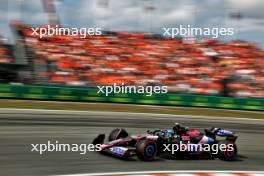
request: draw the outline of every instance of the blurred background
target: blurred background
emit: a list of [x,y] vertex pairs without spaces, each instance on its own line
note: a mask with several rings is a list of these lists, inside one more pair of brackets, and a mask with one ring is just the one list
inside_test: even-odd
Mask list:
[[[128,85],[167,85],[169,92],[223,96],[264,98],[264,15],[263,11],[264,5],[261,0],[226,0],[222,1],[218,0],[211,1],[207,0],[196,1],[192,0],[183,1],[175,0],[128,0],[122,1],[112,0],[13,0],[1,0],[0,10],[1,14],[0,19],[0,82],[13,84],[58,85],[80,87],[93,87],[97,85],[118,84],[124,83]],[[164,38],[162,35],[164,27],[176,27],[180,25],[190,25],[196,27],[223,27],[235,29],[234,35],[217,39],[198,37],[178,38],[174,39]],[[58,24],[63,27],[75,27],[82,28],[97,27],[102,28],[103,36],[88,36],[82,40],[79,36],[58,35],[41,38],[32,35],[31,27],[45,27],[49,24],[54,25]]]
[[[87,175],[83,173],[164,170],[177,170],[192,171],[196,170],[241,171],[246,170],[263,171],[264,156],[263,151],[264,117],[264,0],[64,0],[0,0],[0,146],[0,175],[10,176],[63,175]],[[170,161],[158,160],[151,163],[134,160],[123,161],[89,152],[84,156],[74,152],[53,152],[42,155],[30,151],[30,144],[43,144],[50,140],[62,143],[77,144],[91,143],[98,134],[108,134],[113,128],[125,128],[132,134],[144,133],[149,129],[166,129],[171,127],[177,121],[188,127],[202,130],[206,128],[217,127],[235,131],[238,136],[239,156],[235,162],[223,162],[219,160],[177,160]],[[234,28],[234,35],[216,38],[199,36],[168,38],[163,37],[164,28],[176,28],[180,25],[205,28]],[[142,94],[111,94],[107,96],[97,93],[97,85],[113,85],[114,83],[127,85],[168,86],[169,93],[149,96]],[[50,25],[73,28],[102,28],[102,35],[83,38],[79,36],[59,35],[39,37],[32,34],[31,28],[45,28]],[[251,121],[247,118],[259,118]]]

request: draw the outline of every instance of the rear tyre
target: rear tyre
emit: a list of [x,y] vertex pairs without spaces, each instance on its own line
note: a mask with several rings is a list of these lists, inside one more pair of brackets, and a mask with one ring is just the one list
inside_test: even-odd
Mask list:
[[[219,144],[218,158],[222,160],[229,161],[230,161],[234,160],[237,155],[237,148],[236,144],[232,142],[227,140],[222,140],[224,141],[221,141],[217,144]],[[223,151],[219,149],[222,147],[220,145],[224,146],[223,145],[227,146],[226,147],[226,150]]]
[[145,161],[153,161],[155,158],[157,154],[157,145],[155,141],[147,140],[148,139],[144,139],[140,141],[139,141],[136,146],[136,153],[139,159]]
[[127,137],[128,135],[127,131],[121,128],[120,129],[118,128],[119,129],[114,129],[110,134],[108,140],[110,141],[117,140],[118,139]]

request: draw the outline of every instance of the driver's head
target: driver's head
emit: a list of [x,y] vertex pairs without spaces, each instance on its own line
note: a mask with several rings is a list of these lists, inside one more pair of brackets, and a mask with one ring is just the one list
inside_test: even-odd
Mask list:
[[174,131],[178,131],[180,128],[180,124],[179,123],[175,123],[173,127],[173,128]]

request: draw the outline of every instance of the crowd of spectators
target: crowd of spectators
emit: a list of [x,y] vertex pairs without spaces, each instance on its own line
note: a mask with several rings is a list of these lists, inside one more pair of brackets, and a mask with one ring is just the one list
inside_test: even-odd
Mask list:
[[123,32],[115,33],[105,33],[99,36],[89,36],[83,39],[77,36],[47,36],[41,39],[37,36],[33,36],[31,28],[23,26],[22,30],[22,34],[27,45],[33,48],[36,56],[34,62],[46,64],[48,69],[38,73],[42,78],[47,77],[50,83],[83,86],[103,85],[116,83],[119,84],[124,83],[130,85],[167,85],[170,92],[178,92],[213,95],[225,95],[237,97],[253,97],[264,98],[264,51],[255,44],[243,41],[235,41],[225,42],[220,40],[206,39],[195,39],[191,38],[181,39],[172,39],[164,38],[149,34],[139,33],[127,33]]

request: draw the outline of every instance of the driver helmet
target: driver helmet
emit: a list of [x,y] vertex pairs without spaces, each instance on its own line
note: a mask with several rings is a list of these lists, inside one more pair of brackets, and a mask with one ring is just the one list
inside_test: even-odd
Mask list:
[[175,123],[173,127],[174,132],[175,131],[178,131],[180,129],[181,125],[179,123]]

